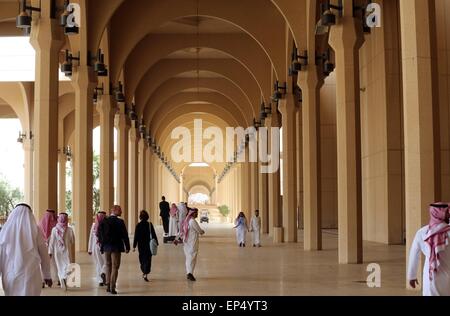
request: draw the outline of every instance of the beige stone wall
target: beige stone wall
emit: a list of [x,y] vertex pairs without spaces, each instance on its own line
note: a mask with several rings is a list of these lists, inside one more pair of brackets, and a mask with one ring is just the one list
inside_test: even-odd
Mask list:
[[379,1],[383,6],[383,27],[372,30],[371,34],[365,35],[365,42],[360,51],[362,140],[363,238],[370,241],[398,244],[403,241],[402,235],[404,227],[403,176],[403,151],[402,116],[400,55],[398,25],[398,6],[397,1]]
[[336,129],[336,78],[333,72],[326,80],[320,91],[321,109],[321,146],[322,190],[322,228],[337,228],[337,154]]
[[446,201],[450,201],[450,128],[449,124],[450,114],[450,30],[450,3],[446,0],[435,0],[436,25],[435,52],[435,58],[437,58],[437,66],[435,70],[438,77],[438,95],[440,107],[439,106],[440,129],[440,142],[441,160],[440,164],[441,168],[441,200]]

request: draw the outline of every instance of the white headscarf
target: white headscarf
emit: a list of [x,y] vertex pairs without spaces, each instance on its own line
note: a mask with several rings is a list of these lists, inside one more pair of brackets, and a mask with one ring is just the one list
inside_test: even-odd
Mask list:
[[35,266],[40,264],[40,259],[37,249],[37,243],[38,225],[30,207],[21,203],[12,211],[7,220],[0,233],[0,247],[2,247],[6,256],[7,268],[9,273],[14,273],[15,276],[19,276],[25,274]]

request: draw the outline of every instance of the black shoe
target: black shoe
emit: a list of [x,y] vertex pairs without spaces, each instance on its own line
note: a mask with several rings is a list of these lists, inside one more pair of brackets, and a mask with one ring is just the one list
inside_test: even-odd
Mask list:
[[112,291],[111,289],[111,294],[116,295],[118,294],[116,290],[114,288]]
[[111,290],[109,286],[110,285],[106,285],[107,287],[106,288],[106,292],[109,292],[107,293],[111,292]]
[[63,284],[63,287],[66,292],[67,290],[67,283],[66,279],[64,279],[62,280]]
[[42,284],[42,288],[44,289],[46,284],[45,283],[44,281]]
[[242,247],[242,243],[241,244],[240,242],[239,247]]
[[99,285],[99,287],[103,287],[105,284],[102,282],[100,282]]
[[187,277],[188,280],[192,281],[196,281],[195,277],[191,274],[188,274]]
[[101,275],[102,283],[105,284],[106,284],[106,277],[105,273],[102,273]]
[[243,247],[246,247],[245,243],[244,242]]
[[256,247],[255,243],[254,245],[253,243],[253,247]]
[[60,286],[61,286],[61,281],[60,283],[59,279],[57,285]]

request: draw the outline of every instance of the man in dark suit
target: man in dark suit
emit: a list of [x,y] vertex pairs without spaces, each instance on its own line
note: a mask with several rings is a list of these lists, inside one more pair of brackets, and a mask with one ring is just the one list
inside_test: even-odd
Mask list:
[[118,276],[118,271],[120,267],[121,259],[121,254],[124,252],[129,253],[130,249],[130,245],[128,233],[124,221],[119,218],[122,213],[121,207],[116,205],[111,208],[109,217],[103,220],[98,229],[98,237],[100,244],[101,252],[105,254],[106,264],[107,269],[106,274],[106,280],[107,292],[111,292],[111,294],[117,294],[116,289],[116,283]]
[[160,209],[160,215],[162,219],[163,225],[164,230],[165,234],[164,236],[168,236],[169,230],[170,210],[170,206],[165,197],[163,195],[162,200],[159,205]]

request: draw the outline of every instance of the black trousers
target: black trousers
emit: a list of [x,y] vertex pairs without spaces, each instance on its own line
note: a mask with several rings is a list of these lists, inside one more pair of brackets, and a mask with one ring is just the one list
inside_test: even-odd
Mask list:
[[139,252],[139,257],[140,267],[143,274],[150,274],[151,270],[152,260],[152,256],[150,252],[151,251],[142,251],[144,252]]
[[167,234],[169,233],[169,217],[162,217],[163,225],[164,232]]

